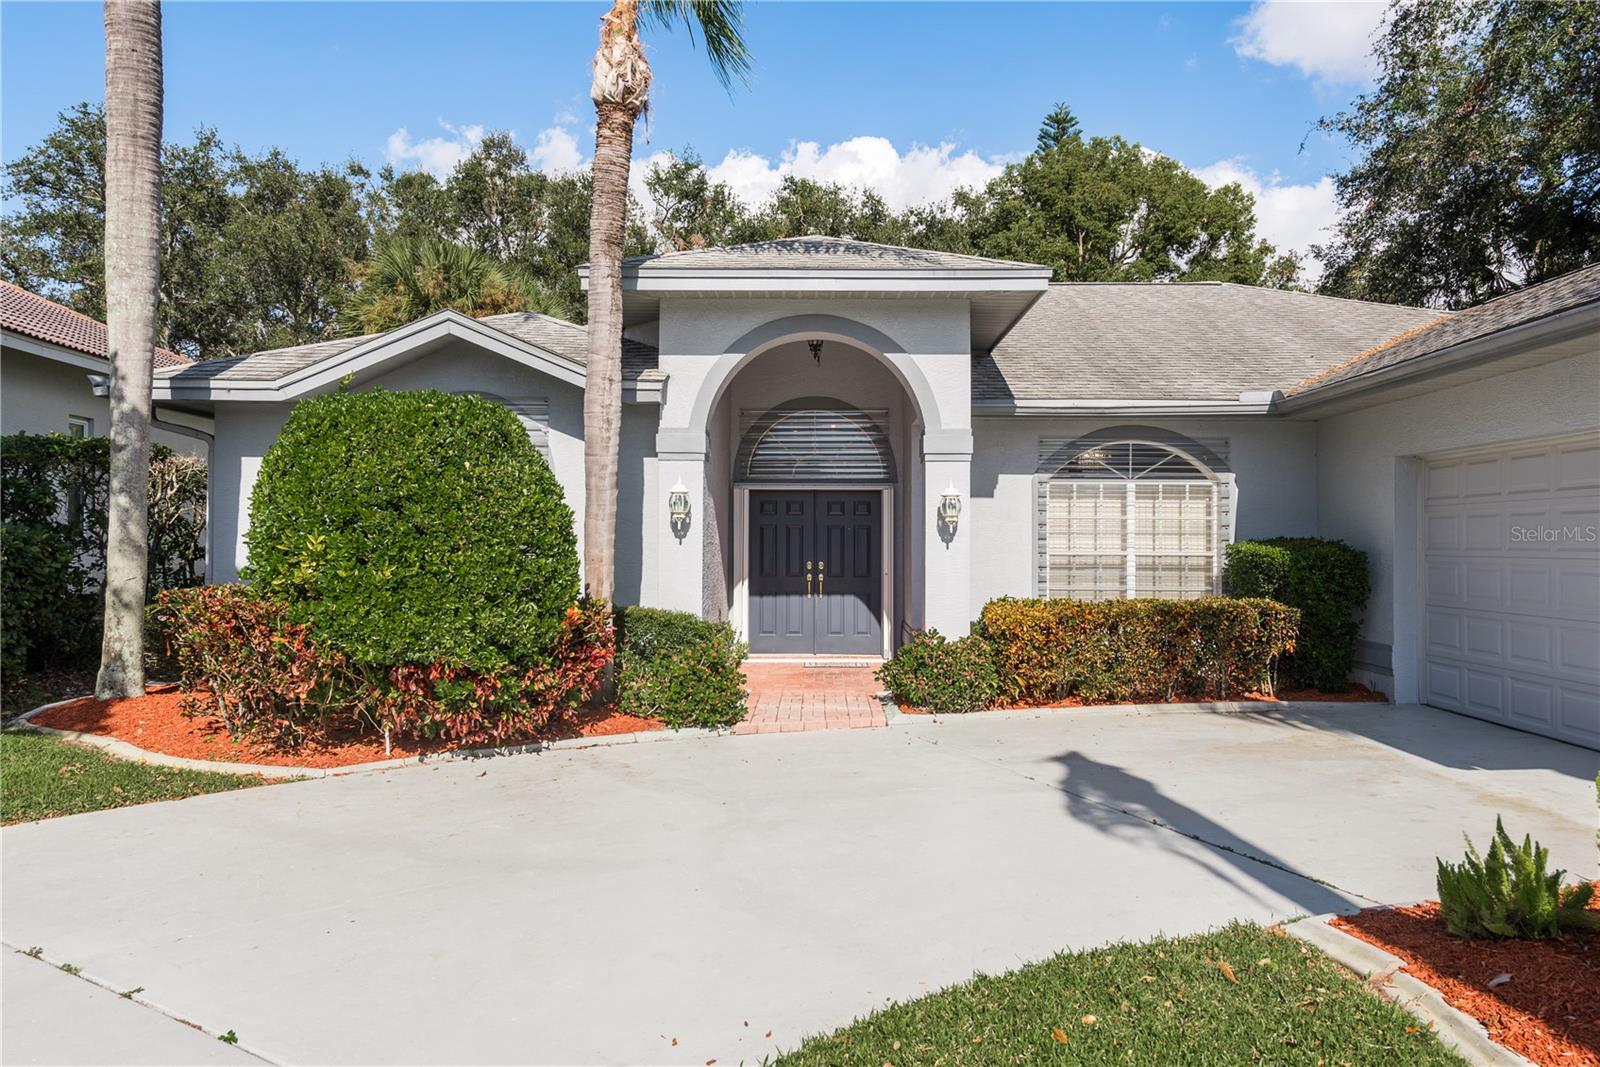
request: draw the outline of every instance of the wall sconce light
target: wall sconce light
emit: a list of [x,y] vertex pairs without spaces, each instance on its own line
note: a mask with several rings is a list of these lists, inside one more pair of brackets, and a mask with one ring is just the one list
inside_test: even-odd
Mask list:
[[689,522],[691,511],[690,497],[687,489],[679,480],[668,493],[668,508],[670,525],[681,541],[686,532]]
[[941,523],[952,534],[956,531],[962,508],[962,500],[958,491],[951,484],[941,496],[938,507],[938,516]]
[[820,367],[820,356],[824,341],[821,339],[812,339],[807,341],[808,349],[816,362]]

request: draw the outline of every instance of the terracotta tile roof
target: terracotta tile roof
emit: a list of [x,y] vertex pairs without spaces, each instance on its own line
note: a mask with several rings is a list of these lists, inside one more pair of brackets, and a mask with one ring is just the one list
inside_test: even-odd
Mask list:
[[[54,301],[45,298],[6,281],[0,281],[0,329],[99,358],[107,359],[107,330],[104,324]],[[155,350],[154,364],[157,368],[186,365],[191,360],[158,346]]]

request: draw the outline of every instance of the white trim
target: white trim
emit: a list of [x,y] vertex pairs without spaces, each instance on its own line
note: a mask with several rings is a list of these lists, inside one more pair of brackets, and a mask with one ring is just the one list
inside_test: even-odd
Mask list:
[[[1272,414],[1277,411],[1277,399],[1265,400],[1258,399],[1262,394],[1244,393],[1239,401],[1194,399],[1159,400],[1127,398],[1101,399],[1027,399],[1009,400],[975,399],[972,403],[973,417],[1106,415],[1129,416],[1230,415]],[[1276,399],[1280,394],[1270,394]]]
[[[734,489],[734,570],[729,622],[742,642],[749,643],[749,611],[748,538],[749,494],[752,490],[785,492],[874,491],[880,492],[880,513],[882,524],[880,619],[883,644],[881,655],[886,658],[892,655],[894,637],[893,622],[895,607],[893,600],[894,546],[895,538],[894,487],[880,484],[822,484],[814,483],[775,483],[735,484]],[[847,655],[869,656],[871,652]]]
[[[291,399],[337,384],[347,376],[368,371],[434,343],[451,339],[460,340],[581,389],[587,377],[584,365],[451,310],[444,310],[376,337],[330,357],[272,380],[245,380],[186,378],[178,374],[155,377],[152,394],[156,400],[189,399],[275,401]],[[625,400],[630,391],[636,401],[660,401],[663,380],[624,383]]]
[[109,373],[109,360],[103,357],[82,353],[72,349],[10,331],[0,332],[0,343],[5,347],[79,368]]

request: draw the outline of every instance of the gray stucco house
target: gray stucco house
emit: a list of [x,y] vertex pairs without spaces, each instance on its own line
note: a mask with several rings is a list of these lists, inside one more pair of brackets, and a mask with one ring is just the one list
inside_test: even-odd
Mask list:
[[[625,399],[619,531],[619,599],[729,619],[760,653],[884,655],[916,627],[963,633],[984,602],[999,595],[1190,597],[1218,590],[1222,546],[1235,539],[1295,534],[1342,538],[1372,555],[1374,581],[1359,676],[1402,701],[1417,701],[1600,747],[1600,266],[1586,269],[1455,315],[1226,284],[1051,284],[1047,267],[816,237],[643,257],[625,265]],[[249,494],[261,460],[297,398],[338,388],[440,389],[494,396],[512,408],[547,455],[575,510],[583,509],[581,397],[586,343],[584,328],[532,313],[472,319],[444,311],[391,332],[160,370],[155,388],[157,407],[213,424],[210,578],[233,580],[245,561]]]

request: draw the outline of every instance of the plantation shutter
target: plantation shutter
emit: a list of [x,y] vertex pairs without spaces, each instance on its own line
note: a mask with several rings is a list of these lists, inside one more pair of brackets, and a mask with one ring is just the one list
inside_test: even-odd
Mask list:
[[735,463],[735,478],[742,483],[823,482],[865,484],[894,483],[895,469],[887,434],[888,412],[809,407],[741,412],[741,441]]
[[531,441],[549,463],[550,458],[549,443],[549,398],[541,397],[504,398],[503,403],[516,414]]
[[1038,538],[1037,594],[1045,597],[1096,600],[1136,597],[1184,599],[1214,594],[1219,589],[1222,546],[1231,540],[1238,487],[1232,474],[1203,466],[1192,456],[1199,454],[1218,465],[1226,463],[1227,441],[1188,442],[1193,448],[1168,447],[1159,431],[1150,431],[1151,440],[1042,439],[1036,491]]

